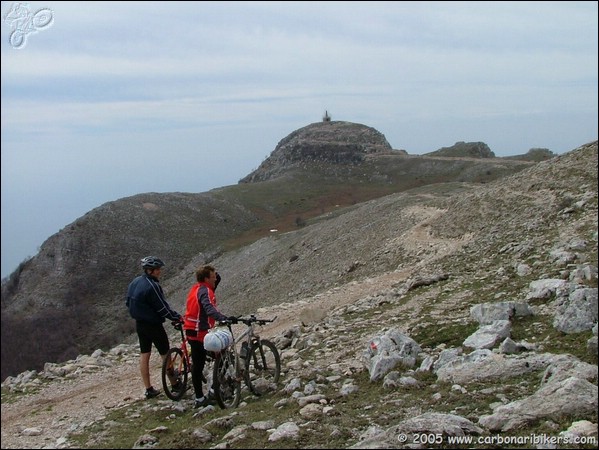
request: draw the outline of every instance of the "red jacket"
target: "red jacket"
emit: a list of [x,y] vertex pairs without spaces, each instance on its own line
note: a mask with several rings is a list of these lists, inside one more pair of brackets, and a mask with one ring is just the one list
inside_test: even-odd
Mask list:
[[214,291],[206,282],[198,282],[190,290],[187,297],[184,325],[185,332],[189,340],[198,340],[203,342],[204,337],[210,328],[214,326],[216,320],[226,320],[227,316],[223,315],[216,307],[216,299]]

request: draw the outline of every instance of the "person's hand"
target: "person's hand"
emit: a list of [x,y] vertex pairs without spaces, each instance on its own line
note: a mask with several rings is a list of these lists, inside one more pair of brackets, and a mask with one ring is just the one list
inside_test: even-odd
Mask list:
[[184,317],[182,316],[179,317],[179,322],[182,323],[184,323]]
[[234,316],[229,316],[227,319],[233,324],[237,324],[238,322],[238,318]]

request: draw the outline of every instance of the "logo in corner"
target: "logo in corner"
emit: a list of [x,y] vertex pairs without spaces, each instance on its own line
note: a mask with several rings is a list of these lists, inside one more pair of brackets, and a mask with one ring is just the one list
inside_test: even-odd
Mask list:
[[16,49],[20,49],[24,48],[27,42],[27,36],[48,28],[53,24],[54,19],[52,10],[48,8],[43,8],[33,13],[31,12],[30,5],[26,3],[14,3],[4,18],[4,21],[11,27],[12,31],[9,37],[9,42],[12,47]]

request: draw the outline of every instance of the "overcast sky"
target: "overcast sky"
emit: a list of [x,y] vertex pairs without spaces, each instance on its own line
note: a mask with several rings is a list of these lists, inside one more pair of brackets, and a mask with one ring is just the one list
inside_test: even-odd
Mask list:
[[497,156],[519,155],[539,146],[561,154],[598,138],[598,2],[102,2],[2,2],[1,69],[2,278],[8,275],[25,259],[35,255],[45,240],[95,207],[114,200],[144,192],[201,192],[235,183],[256,168],[290,132],[320,120],[327,109],[333,119],[361,123],[383,132],[392,147],[420,155],[462,141],[484,141]]

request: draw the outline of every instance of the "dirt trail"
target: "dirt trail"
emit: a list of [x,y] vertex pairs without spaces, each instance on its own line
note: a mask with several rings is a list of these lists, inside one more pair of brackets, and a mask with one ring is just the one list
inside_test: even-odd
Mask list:
[[[62,440],[71,432],[104,418],[108,411],[134,402],[143,401],[143,390],[138,365],[138,357],[98,372],[86,373],[65,382],[53,382],[45,385],[36,393],[20,397],[15,403],[1,404],[1,448],[53,448],[64,447]],[[424,265],[453,251],[464,244],[466,240],[456,241],[433,239],[428,232],[428,220],[442,212],[429,210],[421,223],[413,228],[408,239],[404,236],[402,241],[427,248],[426,254],[417,265],[409,269],[389,272],[359,282],[353,282],[331,289],[327,292],[299,302],[264,308],[258,315],[265,318],[278,317],[274,323],[258,328],[261,337],[274,337],[305,320],[319,320],[325,313],[338,307],[353,303],[372,294],[393,288],[420,270]],[[152,380],[155,386],[160,386],[160,358],[154,349],[151,362]],[[22,433],[25,429],[39,429],[39,434]]]
[[[1,433],[2,437],[1,448],[31,448],[56,447],[59,439],[66,436],[75,427],[79,428],[102,419],[110,409],[121,407],[134,402],[143,401],[143,388],[139,373],[137,357],[132,360],[98,372],[83,374],[74,379],[62,383],[53,382],[44,386],[36,393],[21,397],[14,403],[1,405]],[[352,283],[332,290],[327,294],[306,301],[299,311],[296,307],[283,309],[279,307],[268,308],[268,312],[260,316],[269,317],[277,315],[277,319],[273,324],[260,328],[260,334],[264,337],[274,337],[289,328],[300,323],[300,316],[306,316],[314,307],[324,312],[349,303],[372,294],[373,289],[380,290],[388,288],[407,278],[407,272],[391,272],[359,283]],[[160,387],[160,359],[154,349],[151,363],[153,384]],[[36,428],[42,431],[39,435],[25,435],[22,430]]]
[[[57,448],[59,438],[67,436],[69,432],[101,419],[110,409],[142,399],[143,389],[139,373],[137,357],[132,360],[98,372],[87,373],[67,381],[47,383],[36,393],[20,397],[15,403],[1,403],[1,448]],[[152,360],[152,367],[159,367],[159,356]],[[156,382],[158,374],[157,369],[153,375]],[[33,429],[39,430],[38,436]],[[23,433],[28,428],[29,432]]]

